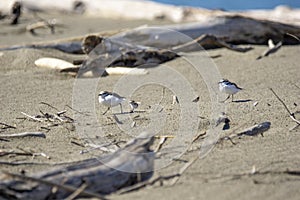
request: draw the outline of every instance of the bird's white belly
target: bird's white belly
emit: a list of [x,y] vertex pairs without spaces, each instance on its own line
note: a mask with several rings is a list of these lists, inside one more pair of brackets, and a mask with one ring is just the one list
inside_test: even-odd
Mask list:
[[108,107],[113,107],[119,105],[121,102],[122,104],[123,99],[122,98],[110,97],[100,98],[99,96],[99,103],[100,103]]
[[234,85],[227,85],[221,84],[220,87],[220,91],[230,95],[235,94],[241,89],[236,88]]

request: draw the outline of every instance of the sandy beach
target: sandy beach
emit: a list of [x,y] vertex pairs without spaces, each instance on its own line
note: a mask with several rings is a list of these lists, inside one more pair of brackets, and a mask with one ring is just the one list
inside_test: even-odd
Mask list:
[[[261,136],[249,137],[245,136],[234,139],[235,145],[226,140],[217,144],[208,155],[194,163],[180,178],[177,184],[170,186],[167,182],[163,185],[156,184],[136,191],[120,195],[113,194],[107,197],[113,199],[270,199],[299,199],[300,176],[284,173],[288,170],[294,170],[299,172],[300,162],[300,150],[299,146],[300,134],[300,127],[289,130],[297,124],[292,121],[284,107],[272,93],[269,88],[273,88],[292,112],[300,111],[300,94],[299,45],[284,45],[278,52],[260,60],[255,59],[265,50],[266,46],[253,45],[253,50],[245,53],[234,52],[224,48],[209,50],[207,52],[223,77],[233,81],[245,89],[234,96],[239,100],[252,100],[243,102],[226,102],[226,113],[229,117],[231,126],[229,130],[222,132],[222,136],[229,135],[259,123],[267,121],[271,122],[271,128]],[[47,138],[29,137],[0,140],[0,171],[19,172],[23,170],[30,174],[69,163],[95,157],[94,153],[79,154],[87,147],[76,146],[72,141],[80,142],[80,136],[71,123],[51,127],[48,131],[40,127],[48,125],[24,118],[21,112],[31,115],[36,115],[42,112],[56,112],[52,108],[40,102],[45,102],[55,107],[59,110],[67,110],[68,115],[73,116],[74,112],[68,106],[72,107],[73,90],[75,78],[50,69],[39,68],[35,66],[34,61],[42,57],[51,57],[60,58],[71,62],[84,56],[69,54],[53,49],[19,49],[10,51],[0,51],[0,57],[1,109],[0,122],[12,125],[16,129],[0,129],[0,134],[43,131]],[[90,33],[133,28],[144,25],[163,25],[171,23],[165,20],[148,21],[144,20],[114,20],[110,19],[67,14],[50,14],[39,14],[44,19],[54,18],[62,25],[57,27],[55,34],[51,34],[48,29],[38,31],[38,35],[34,36],[26,31],[25,26],[35,18],[31,15],[25,15],[17,26],[10,26],[7,20],[0,21],[0,46],[27,44],[34,42],[42,42],[85,35]],[[184,58],[178,58],[165,64],[182,74],[194,85],[195,93],[201,98],[198,103],[200,123],[198,132],[204,132],[208,126],[210,112],[210,101],[206,86],[201,76],[197,76],[186,68]],[[102,126],[109,140],[126,141],[130,138],[124,135],[109,115],[102,116],[105,108],[99,105],[96,98],[95,105],[99,126]],[[172,91],[167,90],[161,103],[167,112],[167,122],[160,133],[166,135],[174,133],[178,126],[180,107],[172,104]],[[146,110],[161,99],[161,87],[153,84],[139,89],[132,97],[141,103],[140,110]],[[112,90],[115,84],[122,76],[115,75],[102,78],[97,87],[97,92],[104,90]],[[183,166],[185,162],[174,162],[169,166],[154,173],[161,175],[168,175],[176,172]],[[10,151],[43,153],[50,157],[36,156],[1,155],[1,151]],[[193,146],[192,150],[187,152],[182,159],[187,161],[197,156],[201,141],[197,141]],[[159,66],[148,71],[159,70],[165,66]],[[143,120],[139,125],[143,126],[149,122]],[[251,175],[254,166],[257,174]],[[300,114],[296,114],[296,118],[300,119]],[[11,163],[24,163],[15,165]]]

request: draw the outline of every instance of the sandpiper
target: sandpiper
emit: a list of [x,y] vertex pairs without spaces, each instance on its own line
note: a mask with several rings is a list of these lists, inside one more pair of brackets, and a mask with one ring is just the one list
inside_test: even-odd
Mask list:
[[219,83],[218,81],[219,86],[219,90],[225,93],[230,95],[223,101],[221,102],[224,102],[230,98],[231,95],[232,97],[232,103],[233,101],[233,95],[240,91],[241,90],[243,89],[241,88],[234,83],[229,81],[230,80],[225,79],[221,79]]
[[122,97],[119,95],[118,94],[106,91],[101,91],[98,96],[99,103],[109,108],[103,113],[103,115],[107,113],[108,109],[109,111],[111,107],[116,107],[114,106],[120,105],[121,111],[121,113],[123,113],[122,106],[122,102],[126,100],[124,97]]

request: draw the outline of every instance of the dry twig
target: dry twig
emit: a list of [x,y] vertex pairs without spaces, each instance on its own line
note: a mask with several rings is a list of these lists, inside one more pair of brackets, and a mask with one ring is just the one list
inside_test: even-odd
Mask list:
[[[179,171],[176,177],[174,177],[173,182],[172,180],[171,185],[175,185],[178,181],[181,175],[192,165],[199,159],[199,156],[198,155],[191,160],[186,163]],[[201,137],[206,135],[206,132],[202,133],[199,133],[193,138],[191,143],[187,149],[187,152],[189,148],[190,149],[192,144]]]
[[292,34],[288,33],[285,34],[292,37],[295,39],[300,42],[300,39],[296,36]]
[[282,104],[286,110],[289,114],[290,118],[299,125],[300,125],[300,121],[295,118],[295,114],[290,111],[287,106],[284,102],[275,92],[272,88],[269,88],[274,95]]
[[42,18],[42,20],[32,24],[27,25],[26,30],[27,31],[29,31],[32,35],[36,35],[38,34],[34,31],[37,29],[44,28],[49,28],[51,32],[51,34],[54,34],[55,32],[55,25],[57,25],[56,19],[48,20],[43,20]]
[[9,128],[16,129],[16,127],[5,123],[0,122],[0,126],[1,125],[5,126],[4,127],[0,129],[8,129]]
[[46,138],[46,135],[42,132],[21,132],[23,133],[7,134],[2,134],[1,133],[0,138],[9,138],[24,137],[39,137]]
[[242,48],[232,44],[230,44],[217,37],[213,35],[208,34],[204,34],[190,42],[188,42],[184,44],[176,46],[171,48],[172,51],[179,52],[193,51],[198,49],[198,50],[203,48],[204,47],[224,47],[231,50],[239,52],[246,52],[253,49],[252,47],[248,47]]
[[174,175],[163,176],[159,176],[155,178],[153,178],[147,181],[136,184],[137,185],[127,187],[123,189],[116,193],[118,194],[122,194],[130,192],[143,188],[147,186],[152,185],[159,181],[160,182],[164,180],[167,180],[172,179],[181,175],[178,174],[172,174]]
[[40,104],[43,104],[49,106],[51,108],[56,109],[54,110],[58,111],[60,110],[50,104],[45,102],[40,102]]
[[23,112],[20,113],[31,119],[35,121],[42,122],[42,120],[37,118],[34,116],[29,115]]
[[203,133],[201,132],[199,133],[193,138],[192,143],[193,143],[199,139],[201,137],[206,135],[206,132]]
[[161,104],[165,96],[165,89],[167,88],[163,87],[162,92],[162,96],[158,104],[159,106]]
[[88,143],[83,146],[87,147],[91,147],[91,149],[84,150],[80,151],[80,155],[81,154],[87,153],[94,150],[100,150],[104,152],[108,152],[106,153],[110,152],[112,153],[116,151],[117,150],[107,148],[107,146],[109,146],[113,144],[111,143],[99,145],[90,143]]
[[79,195],[86,189],[88,185],[85,183],[83,183],[80,187],[69,196],[64,200],[73,200],[74,199]]
[[3,165],[17,166],[22,165],[51,165],[51,163],[39,162],[18,162],[2,161],[0,159],[0,164]]
[[44,153],[34,153],[26,151],[25,151],[21,149],[21,150],[25,152],[16,152],[13,150],[8,151],[2,150],[0,150],[0,156],[12,155],[17,156],[31,156],[35,157],[36,156],[40,156],[44,157],[48,159],[49,159],[51,158]]
[[158,145],[154,151],[154,152],[158,152],[162,147],[165,142],[167,141],[167,137],[162,137],[160,140]]
[[86,116],[90,116],[90,115],[77,110],[68,105],[65,106],[79,114],[85,115]]
[[198,155],[196,156],[182,167],[179,171],[177,176],[175,177],[171,183],[172,186],[176,184],[179,180],[180,176],[182,176],[183,173],[191,166],[199,159],[199,156]]

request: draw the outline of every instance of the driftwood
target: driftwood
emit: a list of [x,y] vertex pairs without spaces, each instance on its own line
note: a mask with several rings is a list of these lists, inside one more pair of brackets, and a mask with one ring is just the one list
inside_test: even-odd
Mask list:
[[[123,42],[137,45],[141,45],[159,48],[165,48],[165,49],[189,42],[205,34],[212,35],[226,43],[235,44],[267,44],[268,40],[271,39],[276,43],[281,41],[285,44],[299,44],[299,41],[289,35],[293,35],[299,38],[300,34],[300,27],[271,21],[261,20],[236,15],[234,16],[222,16],[210,18],[205,21],[190,23],[161,26],[159,27],[148,28],[142,27],[113,36],[110,38]],[[213,45],[203,45],[203,49],[214,47]]]
[[271,122],[270,122],[266,121],[268,122],[263,122],[259,124],[255,125],[244,130],[239,132],[240,133],[234,133],[228,136],[221,137],[218,142],[220,142],[224,140],[228,140],[233,144],[237,144],[233,142],[233,139],[238,137],[245,136],[255,136],[259,134],[261,134],[263,137],[263,133],[268,130],[269,130],[270,126],[271,126]]
[[83,64],[83,67],[79,73],[79,77],[89,71],[96,71],[102,68],[102,73],[106,67],[118,65],[119,66],[134,67],[146,65],[146,67],[160,64],[173,59],[179,56],[181,52],[196,51],[206,49],[224,47],[235,51],[246,52],[252,49],[251,47],[240,48],[234,44],[264,44],[271,40],[279,43],[273,46],[262,56],[266,56],[278,50],[282,44],[298,44],[299,41],[289,35],[300,36],[300,27],[288,25],[280,23],[268,21],[257,20],[240,16],[225,16],[221,17],[216,17],[206,22],[204,22],[176,25],[164,26],[153,28],[141,27],[105,38],[100,36],[91,35],[86,37],[82,43],[82,48],[84,52],[88,53],[90,57],[88,61]]
[[47,21],[45,20],[41,21],[31,24],[30,24],[26,26],[26,30],[30,32],[33,35],[37,35],[37,32],[36,34],[35,30],[43,28],[47,28],[50,29],[52,35],[53,34],[55,33],[55,25],[57,24],[55,19],[51,19],[53,20],[47,20]]
[[45,68],[49,68],[58,70],[62,70],[68,68],[74,68],[77,66],[73,65],[73,64],[61,59],[54,58],[42,57],[44,58],[40,58],[35,61],[34,64],[39,67]]
[[[111,75],[124,75],[128,74],[133,75],[145,75],[149,73],[146,69],[141,68],[137,68],[119,67],[114,67],[116,66],[112,67],[105,68],[105,70],[100,67],[97,69],[95,69],[81,73],[80,77],[84,78],[95,77]],[[69,75],[73,76],[77,76],[78,72],[81,70],[81,66],[76,66],[78,67],[66,68],[59,71],[62,73],[66,73]]]
[[[126,49],[139,47],[143,46],[148,48],[165,49],[176,53],[215,48],[224,47],[234,51],[245,52],[252,49],[249,47],[243,48],[235,46],[235,44],[266,44],[270,38],[271,39],[276,42],[282,41],[283,44],[297,44],[300,42],[294,38],[300,36],[300,27],[269,21],[257,20],[240,16],[224,16],[212,18],[206,22],[191,23],[156,27],[141,27],[118,34],[112,36],[105,40],[104,37],[98,37],[94,35],[90,35],[83,40],[82,47],[84,52],[89,53],[96,47],[97,51],[95,53],[99,55],[99,48],[103,48],[100,52],[105,52],[104,49],[107,50],[108,44],[104,45],[109,41],[115,45],[120,46]],[[104,47],[100,47],[102,43]],[[141,51],[141,47],[137,49]],[[132,50],[129,54],[132,55]]]
[[265,122],[261,123],[257,125],[255,125],[244,130],[237,134],[237,136],[247,135],[250,136],[254,136],[259,134],[263,135],[262,134],[270,128],[271,124],[270,122]]
[[[207,21],[183,24],[164,26],[153,28],[142,27],[116,34],[110,34],[110,38],[104,35],[93,34],[84,38],[62,41],[54,43],[44,43],[20,46],[0,47],[0,50],[12,50],[20,48],[52,48],[71,53],[85,53],[89,55],[89,59],[83,62],[81,68],[72,66],[62,70],[62,72],[67,72],[73,75],[77,73],[79,77],[95,77],[105,75],[105,69],[108,67],[118,66],[123,67],[152,67],[171,60],[181,55],[182,52],[196,51],[206,49],[223,47],[240,52],[246,52],[252,49],[251,47],[240,47],[235,45],[240,44],[266,44],[269,39],[273,40],[277,45],[273,47],[261,56],[266,56],[278,50],[282,44],[299,44],[299,40],[294,39],[300,37],[300,27],[280,23],[276,22],[259,20],[240,16],[221,16],[209,18]],[[148,72],[138,72],[144,74]]]
[[[102,39],[102,42],[95,47],[90,55],[93,60],[88,63],[95,62],[99,64],[104,62],[110,66],[120,66],[135,67],[146,64],[153,64],[155,65],[166,62],[178,57],[177,53],[166,49],[159,49],[155,47],[141,46],[135,45],[128,43],[120,42],[116,40],[112,40],[108,38],[109,39]],[[95,57],[95,59],[92,58]]]
[[96,197],[101,198],[105,195],[116,191],[122,188],[127,187],[148,179],[152,176],[153,171],[154,153],[149,149],[154,138],[148,134],[141,134],[140,136],[130,142],[123,148],[111,154],[101,158],[87,160],[80,163],[63,168],[60,168],[38,174],[33,176],[21,175],[3,172],[7,177],[0,182],[0,192],[3,198],[32,199],[64,199],[79,189],[85,183],[85,188],[78,193],[77,196],[84,197]]
[[[288,25],[275,22],[258,20],[239,16],[224,16],[213,18],[206,22],[191,23],[187,24],[164,26],[153,28],[145,28],[141,27],[128,31],[122,32],[118,34],[108,33],[100,35],[98,34],[93,34],[83,38],[69,39],[65,41],[57,41],[54,43],[44,43],[20,46],[16,46],[0,48],[0,50],[11,50],[21,48],[53,48],[70,53],[85,53],[89,55],[89,59],[82,62],[82,67],[78,67],[70,64],[70,67],[63,67],[62,72],[66,72],[80,75],[77,77],[95,77],[107,74],[104,70],[108,67],[116,66],[123,67],[152,67],[171,60],[179,56],[183,52],[196,51],[206,49],[223,47],[240,52],[246,52],[252,49],[251,47],[239,47],[235,44],[265,44],[270,39],[279,43],[262,55],[267,56],[280,48],[282,44],[299,44],[299,40],[294,39],[300,36],[300,27]],[[114,69],[113,73],[119,74],[119,69]],[[148,72],[137,72],[144,74]],[[51,63],[47,61],[47,65]],[[40,63],[37,60],[36,64]]]
[[[198,38],[203,35],[211,35],[217,39],[218,43],[216,45],[216,39],[210,40],[213,42],[205,42],[201,44],[203,48],[207,49],[209,48],[226,47],[231,44],[267,44],[268,40],[271,39],[276,43],[281,41],[285,44],[299,44],[299,41],[294,38],[300,37],[300,27],[276,22],[253,19],[236,15],[237,16],[222,16],[210,18],[206,21],[174,25],[162,26],[154,28],[139,28],[113,35],[115,33],[120,33],[120,31],[106,32],[94,34],[102,37],[111,36],[110,39],[117,41],[134,45],[141,45],[151,47],[166,49],[170,49],[176,46],[184,44]],[[73,38],[57,41],[24,45],[20,45],[0,47],[0,51],[7,50],[13,50],[21,48],[52,48],[71,53],[81,53],[88,52],[81,49],[81,41],[83,40],[84,36],[83,37]],[[291,37],[292,34],[295,37]]]
[[[93,35],[89,35],[82,41],[82,50],[89,55],[89,59],[83,62],[81,69],[71,68],[62,70],[62,72],[69,72],[74,73],[78,72],[78,77],[97,76],[101,76],[114,73],[109,71],[114,69],[118,72],[115,74],[120,74],[114,66],[137,67],[152,67],[179,57],[180,52],[184,52],[202,50],[201,45],[208,48],[217,47],[225,47],[234,51],[245,52],[252,49],[251,47],[242,48],[226,43],[212,35],[204,35],[198,38],[176,46],[171,46],[165,49],[155,47],[136,44],[135,38],[134,40],[125,42],[120,40],[123,38],[118,38],[119,35],[108,38],[104,38],[100,36]],[[130,37],[131,32],[130,31],[126,37]],[[174,40],[179,39],[174,36]],[[87,74],[92,73],[92,76]],[[157,42],[160,46],[160,42]]]

